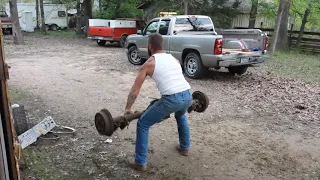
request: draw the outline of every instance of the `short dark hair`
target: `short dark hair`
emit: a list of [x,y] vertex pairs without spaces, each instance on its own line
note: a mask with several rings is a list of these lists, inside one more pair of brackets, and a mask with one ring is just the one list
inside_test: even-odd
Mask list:
[[149,35],[148,38],[148,44],[150,44],[153,49],[156,50],[162,50],[163,43],[163,39],[161,35],[157,33],[153,33]]

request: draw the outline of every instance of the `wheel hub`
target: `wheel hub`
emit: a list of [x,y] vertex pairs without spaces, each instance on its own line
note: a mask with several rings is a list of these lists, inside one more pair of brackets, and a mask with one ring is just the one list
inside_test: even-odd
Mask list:
[[141,61],[140,60],[140,56],[139,58],[138,52],[139,51],[135,50],[131,52],[131,57],[132,61],[137,62]]
[[196,72],[197,68],[197,64],[195,59],[194,58],[190,58],[187,63],[187,70],[189,74],[194,74]]

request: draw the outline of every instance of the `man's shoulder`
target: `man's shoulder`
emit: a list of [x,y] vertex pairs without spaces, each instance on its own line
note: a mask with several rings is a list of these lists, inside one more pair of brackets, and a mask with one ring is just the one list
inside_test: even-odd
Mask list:
[[145,67],[153,67],[155,64],[155,60],[154,56],[151,56],[144,64]]
[[141,68],[141,70],[145,71],[147,75],[151,76],[151,74],[153,74],[155,66],[155,59],[152,55],[143,65]]

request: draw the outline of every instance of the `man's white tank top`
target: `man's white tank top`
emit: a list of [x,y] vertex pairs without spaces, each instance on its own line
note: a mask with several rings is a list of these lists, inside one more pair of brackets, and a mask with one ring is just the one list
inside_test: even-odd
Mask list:
[[164,53],[157,53],[153,55],[155,59],[155,67],[154,72],[152,78],[155,82],[157,87],[160,92],[161,95],[169,95],[173,94],[187,90],[191,88],[189,84],[184,77],[180,63],[170,54]]

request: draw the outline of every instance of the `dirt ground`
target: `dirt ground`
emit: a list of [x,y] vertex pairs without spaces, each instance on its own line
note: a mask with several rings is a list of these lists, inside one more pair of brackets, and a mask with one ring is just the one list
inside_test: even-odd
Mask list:
[[[35,35],[29,35],[25,37],[27,45],[15,46],[7,42],[5,46],[6,60],[11,67],[9,84],[13,103],[23,104],[27,110],[30,123],[37,123],[50,114],[58,124],[76,128],[76,135],[63,135],[57,140],[40,140],[23,150],[21,170],[23,177],[31,177],[39,179],[93,179],[105,180],[110,179],[120,180],[125,179],[239,179],[320,179],[320,87],[312,84],[271,76],[266,73],[263,67],[251,68],[243,77],[231,76],[222,71],[214,71],[202,80],[188,79],[193,91],[198,90],[205,92],[210,97],[210,105],[205,113],[189,113],[189,122],[191,130],[192,148],[189,157],[182,157],[175,150],[175,146],[178,142],[177,126],[173,117],[150,128],[148,170],[142,173],[129,169],[123,161],[129,156],[133,156],[134,151],[136,120],[126,129],[116,131],[111,138],[114,142],[110,143],[105,142],[109,137],[99,135],[94,126],[94,114],[103,108],[107,108],[115,116],[122,114],[128,93],[139,67],[131,65],[127,59],[124,49],[109,44],[105,47],[98,47],[96,43],[85,39],[52,38]],[[143,110],[153,98],[158,98],[159,94],[152,81],[148,78],[134,106],[135,110]]]

